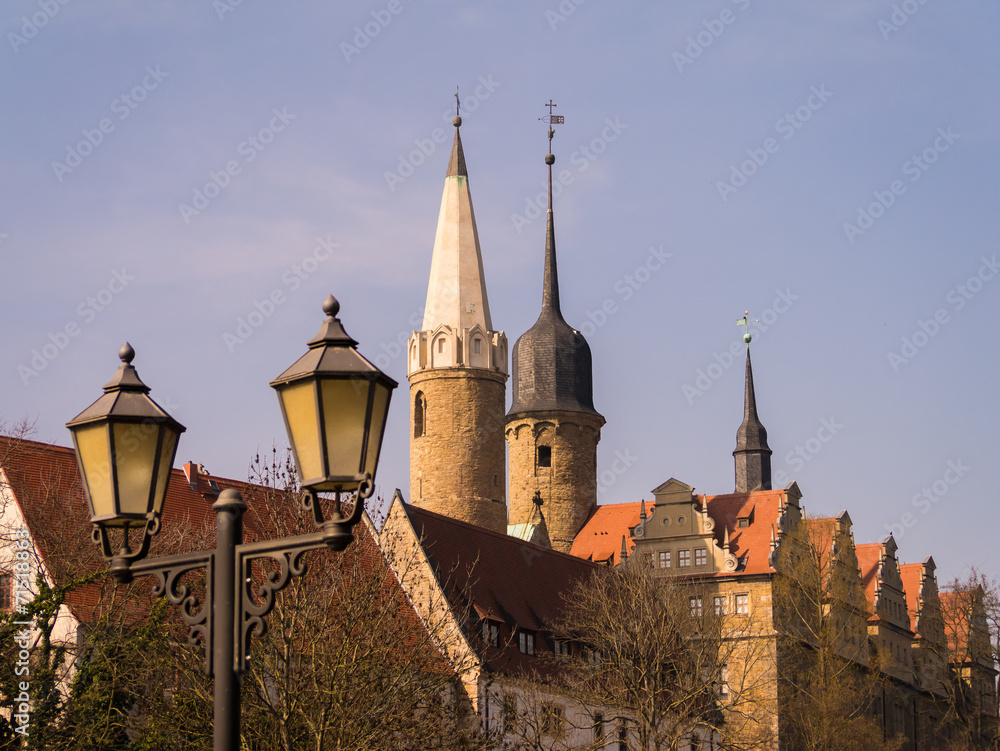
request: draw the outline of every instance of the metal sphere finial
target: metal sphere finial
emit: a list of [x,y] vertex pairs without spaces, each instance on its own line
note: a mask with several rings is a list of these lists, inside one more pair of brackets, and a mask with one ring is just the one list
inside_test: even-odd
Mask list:
[[126,341],[124,345],[120,349],[118,353],[119,357],[124,364],[131,364],[135,356],[135,352],[131,345]]
[[323,304],[323,311],[331,318],[336,318],[340,308],[340,302],[331,294],[329,294]]
[[752,337],[750,333],[748,332],[744,334],[743,339],[745,343],[749,345],[751,341]]
[[456,128],[462,125],[462,120],[461,116],[456,116],[453,120],[453,124]]
[[555,160],[554,154],[550,153],[549,153],[545,155],[545,164],[550,165],[554,164]]

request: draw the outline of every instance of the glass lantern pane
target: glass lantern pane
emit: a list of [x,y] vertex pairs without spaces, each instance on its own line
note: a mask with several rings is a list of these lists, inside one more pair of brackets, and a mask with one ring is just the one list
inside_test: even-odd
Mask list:
[[299,471],[304,480],[324,476],[320,453],[318,423],[314,386],[311,380],[281,387],[278,392]]
[[387,413],[390,394],[390,389],[380,383],[376,383],[373,401],[372,414],[367,451],[365,459],[365,470],[374,477]]
[[114,425],[115,469],[118,481],[118,496],[119,510],[121,514],[144,516],[150,509],[150,497],[154,480],[153,475],[157,444],[158,426],[150,423],[123,423]]
[[110,453],[106,423],[90,425],[74,428],[73,433],[85,475],[84,480],[86,486],[92,516],[109,516],[115,513],[113,489],[111,478]]
[[173,459],[175,455],[179,434],[168,428],[163,427],[163,440],[158,463],[158,476],[156,480],[156,488],[154,498],[154,510],[161,513],[167,486],[171,473]]
[[365,379],[324,379],[321,383],[329,472],[330,476],[355,476],[361,472],[361,453],[364,436],[368,394],[371,382]]

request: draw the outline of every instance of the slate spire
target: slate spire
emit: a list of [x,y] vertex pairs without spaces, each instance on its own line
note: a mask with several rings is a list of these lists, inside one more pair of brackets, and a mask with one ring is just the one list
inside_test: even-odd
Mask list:
[[771,466],[770,459],[772,452],[767,443],[767,433],[758,416],[752,370],[748,333],[745,338],[747,342],[747,352],[745,382],[745,400],[743,421],[737,432],[737,445],[734,452],[736,483],[735,492],[745,493],[757,490],[771,490]]
[[522,413],[552,411],[584,412],[600,416],[593,404],[592,357],[590,348],[582,334],[567,323],[561,314],[559,293],[552,190],[552,167],[556,159],[551,152],[551,139],[555,132],[549,127],[550,152],[544,157],[548,168],[548,202],[541,313],[535,324],[516,341],[512,354],[513,398],[508,417]]

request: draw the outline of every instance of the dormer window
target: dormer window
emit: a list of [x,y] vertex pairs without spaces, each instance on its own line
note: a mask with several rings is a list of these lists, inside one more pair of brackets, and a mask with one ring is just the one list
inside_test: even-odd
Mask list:
[[484,641],[488,646],[495,647],[499,647],[499,635],[500,631],[499,626],[497,623],[490,621],[484,621],[482,625],[482,636]]
[[736,525],[738,529],[745,529],[749,527],[750,522],[749,518],[739,518]]
[[535,633],[521,630],[519,633],[519,648],[522,653],[528,655],[535,655]]

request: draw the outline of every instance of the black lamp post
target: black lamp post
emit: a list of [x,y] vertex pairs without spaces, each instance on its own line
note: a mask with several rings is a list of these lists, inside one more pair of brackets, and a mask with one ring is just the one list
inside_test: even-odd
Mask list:
[[[338,319],[339,304],[331,294],[322,306],[328,315],[317,335],[309,343],[309,351],[270,384],[276,389],[303,487],[302,507],[312,513],[318,532],[243,544],[242,515],[246,507],[238,490],[224,489],[212,507],[217,514],[216,549],[145,560],[151,538],[159,532],[163,504],[180,434],[186,430],[148,396],[149,391],[131,364],[135,352],[127,343],[119,352],[122,363],[113,379],[104,387],[105,394],[69,423],[94,527],[93,535],[117,580],[126,583],[136,576],[155,575],[154,596],[165,596],[180,609],[192,642],[204,642],[206,673],[214,677],[214,751],[236,751],[239,747],[240,706],[239,679],[248,659],[251,635],[263,636],[276,593],[305,571],[304,552],[324,547],[342,551],[353,539],[352,529],[363,513],[365,498],[370,498],[392,390],[397,384],[360,355]],[[272,559],[280,566],[258,587],[256,602],[252,596],[251,567],[257,559]],[[203,604],[180,579],[186,572],[205,569],[206,589]],[[317,492],[335,492],[336,508],[329,520],[324,519]],[[357,493],[350,516],[341,513],[341,493]],[[132,550],[132,530],[141,530],[137,549]],[[117,553],[111,537],[118,536]]]

